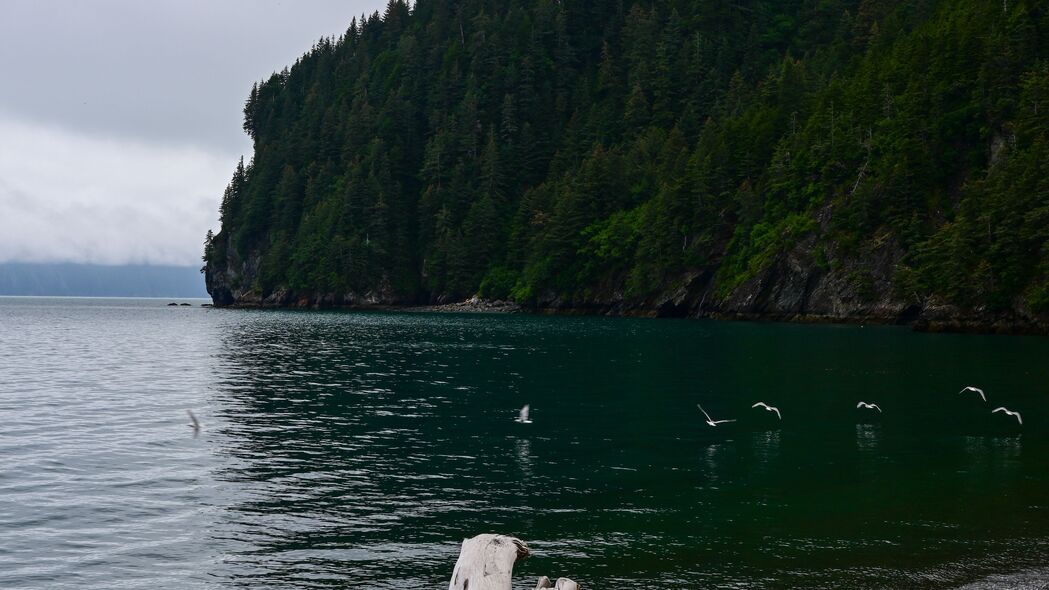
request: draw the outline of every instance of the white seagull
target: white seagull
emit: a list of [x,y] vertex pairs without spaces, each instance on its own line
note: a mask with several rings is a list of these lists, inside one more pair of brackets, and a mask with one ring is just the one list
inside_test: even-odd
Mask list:
[[977,392],[984,402],[988,401],[987,400],[983,390],[972,386],[967,386],[957,393],[963,393],[967,391]]
[[883,413],[881,409],[877,404],[860,401],[857,405],[856,408],[876,409],[879,413]]
[[514,421],[525,424],[531,424],[532,422],[529,418],[530,408],[530,404],[527,404],[520,409],[519,416]]
[[187,425],[192,428],[193,428],[194,432],[199,432],[201,427],[200,423],[196,417],[191,411],[187,409],[187,413],[192,423]]
[[735,419],[727,420],[720,420],[714,421],[710,416],[702,407],[702,406],[697,403],[697,406],[707,419],[706,423],[711,426],[717,426],[718,424],[734,422],[736,421]]
[[995,413],[1001,411],[1005,412],[1008,416],[1015,416],[1018,422],[1018,423],[1022,425],[1022,419],[1020,413],[1015,411],[1011,411],[1004,407],[1000,407],[993,410],[992,413]]
[[764,402],[759,401],[751,406],[753,408],[762,407],[768,411],[775,413],[780,420],[782,419],[780,412],[777,407],[773,407],[768,405]]

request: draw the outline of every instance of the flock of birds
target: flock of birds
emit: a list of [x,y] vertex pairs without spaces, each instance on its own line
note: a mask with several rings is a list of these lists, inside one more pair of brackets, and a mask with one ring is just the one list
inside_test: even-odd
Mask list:
[[[728,419],[714,420],[710,415],[701,405],[696,405],[706,418],[706,423],[713,428],[721,424],[736,422],[736,419]],[[779,407],[771,406],[761,400],[751,406],[752,409],[761,408],[776,415],[778,419],[783,420]],[[515,421],[524,424],[531,424],[530,413],[530,405],[527,404],[520,409],[519,414]],[[1003,412],[1007,415],[1016,418],[1018,424],[1023,425],[1021,413],[1002,407],[995,408],[991,413]],[[875,410],[879,413],[883,413],[881,408],[875,403],[860,401],[856,405],[856,409]],[[986,395],[982,389],[971,386],[967,386],[957,393],[973,392],[978,394],[983,401],[987,401]]]
[[[706,418],[706,423],[713,428],[721,424],[736,422],[736,419],[730,419],[714,420],[710,415],[701,405],[696,405]],[[761,400],[751,406],[752,409],[761,408],[776,415],[778,419],[783,420],[779,407],[771,406]],[[530,404],[526,404],[520,410],[515,422],[526,424],[531,424],[530,413]],[[991,413],[1003,412],[1007,415],[1016,418],[1018,424],[1022,425],[1022,417],[1020,413],[1003,407],[994,408]],[[860,401],[856,405],[857,409],[875,410],[880,414],[883,410],[875,403]],[[201,427],[200,423],[192,411],[186,410],[191,422],[188,426],[192,428],[195,434],[199,433]],[[987,401],[986,395],[982,389],[971,386],[967,386],[957,393],[973,392],[978,394],[983,401]]]
[[[720,424],[726,423],[735,422],[735,419],[715,420],[706,412],[700,404],[696,405],[706,418],[706,423],[710,426],[714,427]],[[751,406],[751,408],[762,408],[767,411],[775,413],[778,419],[782,420],[782,415],[777,407],[771,406],[762,401],[759,401]],[[991,413],[1003,412],[1007,415],[1016,418],[1018,424],[1022,425],[1022,417],[1019,412],[1010,410],[1005,407],[999,407],[991,411]],[[881,408],[877,404],[863,401],[859,401],[856,406],[856,409],[875,410],[879,413],[883,413]],[[971,386],[967,386],[957,393],[973,392],[979,395],[984,402],[988,401],[982,389]]]

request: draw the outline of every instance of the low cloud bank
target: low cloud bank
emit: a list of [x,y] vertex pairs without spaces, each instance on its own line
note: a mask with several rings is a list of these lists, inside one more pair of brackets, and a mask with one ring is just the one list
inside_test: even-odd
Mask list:
[[13,121],[0,115],[0,261],[49,262],[63,261],[104,264],[200,265],[203,237],[209,228],[218,229],[217,206],[236,162],[230,154],[210,153],[197,147],[176,146],[79,135],[63,129]]

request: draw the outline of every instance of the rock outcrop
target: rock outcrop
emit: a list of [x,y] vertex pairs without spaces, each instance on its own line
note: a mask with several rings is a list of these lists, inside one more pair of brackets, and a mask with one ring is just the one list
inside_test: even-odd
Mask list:
[[906,324],[922,331],[956,331],[1006,333],[1049,333],[1049,318],[1018,306],[1011,310],[964,309],[900,292],[892,280],[902,252],[890,242],[877,249],[848,256],[837,256],[833,265],[822,263],[814,253],[814,241],[803,241],[727,293],[720,293],[716,284],[717,267],[695,269],[670,282],[671,286],[648,298],[629,298],[619,285],[595,286],[585,298],[565,299],[553,293],[543,294],[531,306],[505,301],[491,301],[476,297],[457,302],[442,294],[435,303],[421,294],[397,293],[385,279],[378,281],[379,287],[364,293],[332,293],[298,292],[283,287],[265,294],[256,286],[260,259],[254,255],[243,261],[232,255],[222,264],[209,264],[205,270],[206,285],[216,307],[319,308],[388,308],[443,312],[510,312],[529,311],[545,313],[789,321],[798,322]]

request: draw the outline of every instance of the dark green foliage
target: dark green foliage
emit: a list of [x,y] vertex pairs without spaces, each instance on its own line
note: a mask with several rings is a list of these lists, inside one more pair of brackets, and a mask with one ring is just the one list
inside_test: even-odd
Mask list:
[[[1025,303],[1037,311],[1049,310],[1049,16],[1039,2],[814,0],[591,2],[464,0],[458,3],[391,0],[385,12],[356,20],[341,39],[323,39],[292,66],[250,89],[243,126],[256,145],[251,164],[239,164],[221,205],[222,230],[206,244],[205,258],[210,265],[258,254],[257,288],[264,294],[284,287],[300,293],[390,292],[409,298],[484,296],[531,302],[550,299],[583,300],[601,288],[640,298],[665,289],[691,270],[716,268],[718,294],[725,295],[768,267],[802,239],[813,244],[820,269],[888,243],[898,251],[895,281],[899,296],[1002,309]],[[865,271],[849,276],[861,297],[873,297],[874,277]]]

